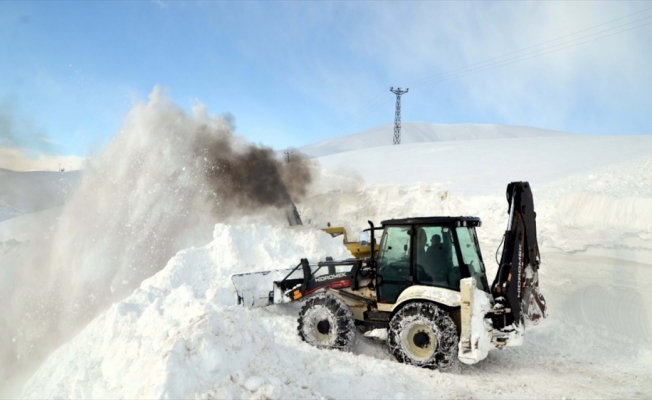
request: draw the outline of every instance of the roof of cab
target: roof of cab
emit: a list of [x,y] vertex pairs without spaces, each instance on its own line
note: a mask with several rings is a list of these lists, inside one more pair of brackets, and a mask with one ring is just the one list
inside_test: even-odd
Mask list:
[[449,225],[458,226],[481,226],[481,221],[479,217],[465,216],[459,216],[455,217],[447,216],[433,216],[431,217],[418,217],[399,219],[394,219],[386,220],[381,222],[382,226],[391,225],[432,225],[451,226]]

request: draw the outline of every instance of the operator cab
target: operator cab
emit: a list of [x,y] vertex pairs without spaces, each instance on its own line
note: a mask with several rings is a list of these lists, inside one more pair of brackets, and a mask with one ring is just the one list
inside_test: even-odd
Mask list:
[[460,291],[460,278],[474,277],[479,289],[489,292],[489,288],[475,228],[482,225],[478,217],[423,217],[419,218],[398,219],[383,221],[383,232],[377,259],[378,290],[377,297],[380,303],[394,304],[402,291],[413,285],[438,287],[456,291]]

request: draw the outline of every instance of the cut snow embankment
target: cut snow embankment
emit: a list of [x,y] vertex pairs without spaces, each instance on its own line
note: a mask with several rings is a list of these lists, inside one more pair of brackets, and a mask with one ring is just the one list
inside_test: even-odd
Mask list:
[[[230,226],[217,224],[213,241],[205,247],[184,250],[171,259],[163,270],[147,280],[129,297],[113,306],[85,328],[82,333],[56,351],[26,385],[23,394],[28,397],[135,398],[183,398],[204,393],[220,398],[237,398],[258,393],[262,397],[304,397],[317,395],[305,379],[298,376],[285,376],[278,365],[286,363],[288,355],[274,346],[274,332],[270,324],[260,318],[261,311],[234,306],[235,297],[229,275],[237,272],[291,267],[298,263],[300,255],[322,260],[327,255],[345,257],[343,244],[318,230],[275,228],[254,225]],[[287,380],[302,382],[302,386],[286,385]]]
[[[542,219],[546,222],[542,229],[544,237],[548,239],[548,244],[566,251],[581,251],[590,248],[615,249],[629,250],[633,253],[638,251],[640,260],[652,261],[652,158],[648,156],[605,166],[589,172],[560,179],[541,188],[543,193],[541,197],[545,205]],[[626,251],[620,251],[621,256],[625,256]]]

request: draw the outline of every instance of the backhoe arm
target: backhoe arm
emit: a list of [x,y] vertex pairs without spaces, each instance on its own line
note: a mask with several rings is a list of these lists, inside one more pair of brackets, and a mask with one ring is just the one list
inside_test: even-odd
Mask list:
[[504,239],[504,243],[498,270],[496,277],[492,285],[492,292],[497,304],[504,305],[507,318],[504,323],[521,325],[525,318],[535,323],[542,317],[546,317],[546,302],[539,289],[538,272],[540,265],[540,255],[537,241],[536,222],[532,193],[528,182],[512,182],[507,187],[507,199],[509,206],[509,220]]

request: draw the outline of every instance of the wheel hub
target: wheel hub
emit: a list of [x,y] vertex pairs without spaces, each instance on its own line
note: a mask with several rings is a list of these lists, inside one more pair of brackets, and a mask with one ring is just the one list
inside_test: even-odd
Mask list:
[[404,344],[403,348],[407,351],[412,359],[426,361],[435,352],[438,346],[437,338],[431,327],[421,323],[415,322],[403,331],[402,340]]
[[323,335],[327,335],[330,331],[330,324],[328,320],[322,320],[317,323],[317,331]]
[[325,344],[329,344],[332,340],[332,329],[333,323],[332,318],[329,313],[326,309],[320,308],[312,311],[309,318],[311,323],[310,323],[312,335],[318,343]]
[[428,347],[429,343],[430,343],[430,339],[428,334],[420,331],[415,334],[413,338],[413,343],[418,347],[423,349]]

